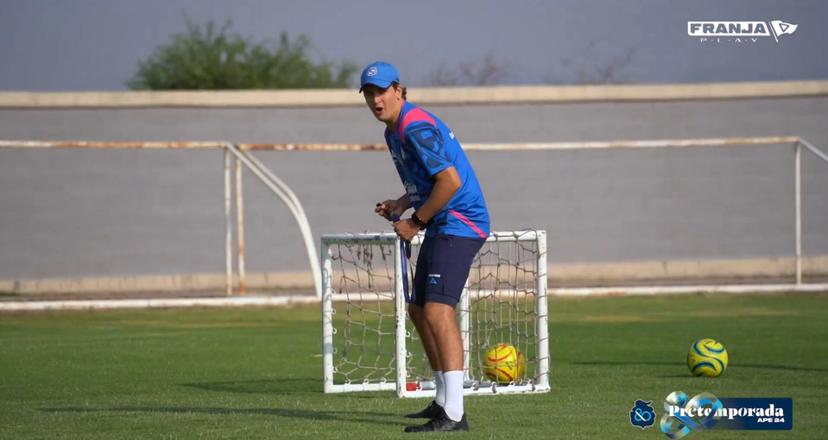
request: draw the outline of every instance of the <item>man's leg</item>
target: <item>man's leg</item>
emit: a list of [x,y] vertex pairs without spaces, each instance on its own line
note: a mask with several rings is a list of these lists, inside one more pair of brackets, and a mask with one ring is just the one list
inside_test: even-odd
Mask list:
[[463,351],[461,335],[455,317],[455,311],[453,307],[439,302],[427,302],[424,308],[425,319],[431,331],[441,363],[446,390],[445,405],[443,405],[447,416],[454,421],[460,421],[464,414],[463,399],[463,382],[464,378],[463,367]]
[[434,337],[433,333],[425,318],[425,312],[423,306],[411,303],[408,309],[409,315],[415,326],[419,335],[434,375],[436,389],[435,402],[441,407],[445,407],[445,403],[446,395],[442,364]]
[[409,315],[416,328],[431,366],[436,387],[435,399],[424,409],[416,413],[406,414],[407,418],[425,418],[432,419],[438,417],[442,414],[445,403],[445,386],[443,378],[442,365],[433,335],[425,318],[424,301],[426,293],[429,258],[432,253],[433,240],[427,236],[420,249],[416,266],[419,270],[415,270],[412,301],[408,306]]
[[420,257],[427,256],[423,262],[418,258],[416,277],[421,283],[425,294],[420,299],[426,328],[418,327],[420,334],[426,334],[430,332],[443,375],[445,383],[446,393],[445,406],[439,409],[440,414],[424,425],[406,427],[405,432],[432,432],[465,431],[469,430],[463,406],[464,355],[460,330],[455,319],[455,308],[462,295],[465,282],[475,255],[485,241],[451,236],[426,237],[425,245],[430,245],[427,253],[421,252]]
[[426,320],[424,307],[414,304],[409,304],[408,311],[411,318],[418,332],[431,367],[433,371],[443,371],[442,364],[434,337],[430,327]]
[[463,352],[462,341],[460,331],[455,318],[455,309],[449,305],[437,302],[428,302],[423,309],[425,319],[432,334],[433,342],[436,347],[443,371],[463,370]]

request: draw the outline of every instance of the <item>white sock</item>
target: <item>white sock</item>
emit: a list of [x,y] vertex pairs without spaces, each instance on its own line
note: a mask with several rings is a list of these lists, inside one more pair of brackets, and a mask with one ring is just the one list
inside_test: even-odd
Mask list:
[[463,400],[463,394],[464,372],[462,371],[447,371],[443,372],[443,377],[445,382],[446,394],[446,404],[444,408],[447,415],[452,421],[460,421],[464,413]]
[[443,371],[434,371],[433,375],[435,382],[436,389],[435,402],[442,407],[445,407],[446,401],[446,388]]

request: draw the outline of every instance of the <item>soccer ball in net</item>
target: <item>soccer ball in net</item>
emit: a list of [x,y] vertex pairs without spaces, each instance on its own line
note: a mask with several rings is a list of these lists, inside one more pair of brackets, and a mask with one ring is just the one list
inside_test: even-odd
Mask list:
[[522,352],[518,351],[517,356],[516,376],[515,379],[520,380],[524,378],[526,373],[526,368],[527,364],[526,359]]
[[724,346],[719,342],[712,339],[706,338],[696,341],[690,348],[687,357],[687,365],[693,375],[697,376],[716,377],[722,374],[728,365],[728,354]]
[[483,363],[483,373],[490,379],[500,384],[506,384],[514,382],[525,372],[526,366],[525,357],[520,353],[516,349],[512,344],[500,343],[490,348],[486,351]]

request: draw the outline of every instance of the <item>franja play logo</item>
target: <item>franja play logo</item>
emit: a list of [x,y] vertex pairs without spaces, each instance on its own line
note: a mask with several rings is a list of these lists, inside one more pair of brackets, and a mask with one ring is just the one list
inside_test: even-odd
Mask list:
[[761,38],[772,36],[778,44],[780,36],[794,33],[799,25],[777,20],[772,20],[768,22],[762,21],[688,21],[687,30],[689,36],[699,38],[700,43],[756,43]]

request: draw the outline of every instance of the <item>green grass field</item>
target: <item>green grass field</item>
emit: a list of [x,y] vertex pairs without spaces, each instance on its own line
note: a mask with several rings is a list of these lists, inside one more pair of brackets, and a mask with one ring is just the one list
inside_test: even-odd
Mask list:
[[[310,306],[287,309],[193,309],[13,314],[0,315],[0,438],[265,438],[364,439],[409,438],[425,435],[401,433],[407,422],[399,414],[421,408],[426,400],[398,400],[392,393],[322,394],[319,307]],[[689,296],[574,299],[552,299],[549,304],[551,317],[552,393],[539,395],[466,398],[466,407],[472,432],[446,434],[453,438],[531,439],[564,438],[666,438],[655,426],[644,431],[630,425],[627,414],[636,399],[652,400],[658,412],[666,394],[679,389],[691,395],[707,390],[721,397],[793,397],[794,405],[794,431],[710,431],[690,434],[689,439],[758,438],[825,438],[828,424],[823,408],[828,402],[828,295],[783,295],[775,296]],[[691,378],[683,360],[693,339],[714,337],[726,345],[732,362],[723,376],[717,379]]]

